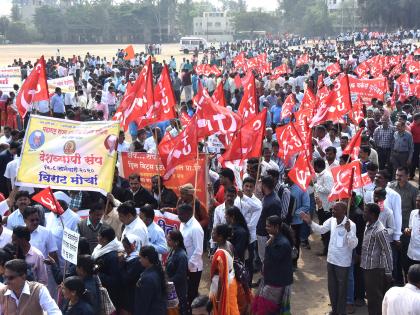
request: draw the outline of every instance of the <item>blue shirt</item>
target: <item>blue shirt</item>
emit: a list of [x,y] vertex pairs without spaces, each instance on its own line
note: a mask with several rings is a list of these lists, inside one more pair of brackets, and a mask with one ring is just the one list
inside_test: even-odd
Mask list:
[[163,229],[154,222],[152,222],[147,228],[148,230],[149,244],[154,247],[159,254],[165,254],[169,251],[167,249],[167,244],[165,236]]
[[272,115],[272,122],[276,125],[280,123],[280,118],[282,110],[282,108],[283,107],[275,105],[277,106],[273,106],[270,111],[271,111]]
[[55,95],[51,98],[51,106],[54,113],[65,113],[65,109],[63,97],[57,94],[53,94]]
[[277,103],[277,97],[276,95],[272,96],[273,95],[268,95],[266,98],[266,102],[267,100],[270,105],[270,108],[276,105]]
[[289,189],[291,193],[291,196],[295,197],[294,198],[295,205],[294,207],[295,209],[292,220],[292,224],[302,224],[303,222],[301,218],[300,217],[300,213],[305,212],[305,213],[309,213],[310,207],[310,201],[309,194],[301,189],[300,187],[295,184],[293,184]]

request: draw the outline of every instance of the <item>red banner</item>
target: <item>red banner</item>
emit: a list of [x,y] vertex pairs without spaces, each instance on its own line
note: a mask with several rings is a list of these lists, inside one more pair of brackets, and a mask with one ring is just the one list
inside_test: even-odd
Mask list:
[[386,78],[366,79],[358,79],[354,77],[349,76],[350,94],[357,94],[362,100],[364,104],[367,98],[369,103],[372,98],[376,98],[383,101],[384,99],[384,95],[387,90],[387,83]]
[[[126,178],[133,173],[139,174],[141,178],[141,183],[144,188],[151,190],[151,178],[155,175],[159,174],[163,176],[165,172],[163,165],[157,155],[140,152],[123,152],[120,157],[120,176]],[[164,182],[165,187],[173,190],[179,197],[179,190],[180,186],[189,183],[194,185],[196,172],[195,171],[195,165],[196,161],[193,160],[177,166],[171,176],[166,180]],[[202,206],[207,210],[207,184],[208,180],[207,176],[208,172],[207,161],[205,154],[201,154],[198,160],[197,191],[196,195]]]

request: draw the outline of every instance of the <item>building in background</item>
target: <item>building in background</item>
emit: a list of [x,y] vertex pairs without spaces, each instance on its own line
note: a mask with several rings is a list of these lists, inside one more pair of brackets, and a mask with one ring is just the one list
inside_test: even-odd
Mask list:
[[200,17],[195,17],[193,20],[193,35],[205,38],[208,42],[215,41],[233,41],[233,36],[235,32],[234,27],[233,20],[231,16],[227,12],[203,12],[203,15]]

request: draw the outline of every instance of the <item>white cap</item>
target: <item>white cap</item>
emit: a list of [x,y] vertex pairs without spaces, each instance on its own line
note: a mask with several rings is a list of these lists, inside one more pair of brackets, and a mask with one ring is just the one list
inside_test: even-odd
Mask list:
[[54,195],[57,200],[62,200],[66,202],[68,204],[70,203],[71,199],[67,194],[61,191],[56,191],[58,192],[54,192]]

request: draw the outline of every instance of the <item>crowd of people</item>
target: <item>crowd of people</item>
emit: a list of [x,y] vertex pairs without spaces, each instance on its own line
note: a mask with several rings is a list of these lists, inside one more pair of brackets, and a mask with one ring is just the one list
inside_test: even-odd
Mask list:
[[[53,194],[65,211],[60,217],[30,199],[38,188],[16,186],[15,181],[28,117],[33,114],[79,121],[110,120],[116,111],[129,83],[136,80],[150,53],[139,53],[131,60],[125,60],[121,49],[111,60],[89,54],[67,58],[57,56],[46,59],[46,74],[49,79],[73,75],[77,93],[63,93],[59,87],[49,101],[35,102],[24,120],[18,114],[16,102],[19,86],[0,96],[0,118],[3,134],[0,138],[0,190],[1,194],[0,257],[0,314],[113,314],[153,315],[168,314],[192,314],[192,309],[204,303],[211,314],[292,314],[293,306],[290,302],[294,273],[298,272],[301,249],[311,250],[310,233],[321,235],[328,279],[328,289],[332,315],[353,314],[359,306],[367,305],[369,315],[404,315],[420,313],[420,194],[417,185],[420,149],[420,101],[415,94],[393,98],[399,88],[398,76],[386,70],[380,75],[386,77],[389,91],[380,99],[373,98],[363,105],[364,118],[358,125],[345,116],[339,123],[328,122],[314,126],[312,143],[314,176],[306,192],[289,177],[292,162],[283,160],[277,155],[284,142],[276,137],[276,128],[290,122],[281,115],[285,100],[292,94],[296,102],[292,112],[297,112],[308,88],[316,94],[325,82],[327,65],[338,63],[341,71],[353,75],[358,64],[377,55],[398,55],[418,61],[420,56],[415,40],[403,31],[399,36],[385,34],[360,36],[344,46],[336,41],[317,41],[302,47],[290,46],[295,42],[265,39],[221,44],[191,58],[186,57],[178,64],[175,57],[159,62],[152,54],[153,78],[157,81],[164,66],[168,67],[180,119],[161,122],[141,129],[131,122],[128,135],[120,131],[117,152],[155,152],[165,132],[177,135],[182,129],[183,115],[194,116],[194,97],[202,85],[211,96],[222,83],[227,108],[236,112],[245,92],[235,82],[236,76],[244,77],[245,73],[234,66],[234,58],[242,52],[249,59],[265,52],[273,68],[286,64],[293,71],[274,78],[269,74],[254,73],[259,110],[268,109],[261,158],[249,158],[240,177],[234,169],[221,166],[217,159],[225,149],[218,137],[211,136],[200,143],[200,150],[209,156],[208,184],[209,204],[201,205],[196,198],[197,183],[187,183],[181,187],[179,196],[157,175],[153,177],[151,191],[142,186],[140,173],[122,179],[116,166],[112,191],[106,196],[90,191],[57,191]],[[361,127],[365,127],[361,140],[359,159],[362,171],[372,182],[353,191],[351,198],[333,202],[328,199],[334,185],[331,168],[348,163],[350,157],[343,152]],[[77,265],[66,263],[60,253],[64,227],[80,233]],[[166,232],[154,222],[155,210],[175,213],[181,222],[180,229]],[[194,67],[203,63],[218,66],[221,76],[197,74]],[[199,287],[205,267],[210,270],[208,299],[200,298]],[[21,67],[24,80],[35,67],[31,62],[18,59],[10,65]],[[418,72],[410,74],[410,84],[420,84]],[[298,64],[299,57],[305,53],[310,57],[306,64]],[[89,209],[89,217],[82,219],[77,213],[83,209]],[[207,256],[211,263],[206,267]]]

